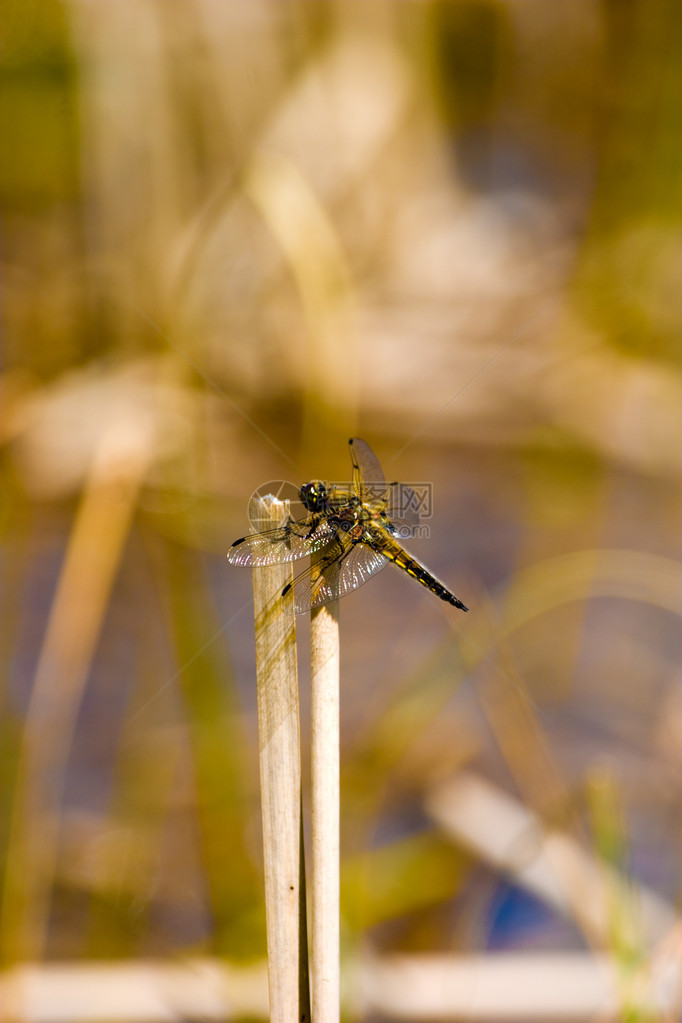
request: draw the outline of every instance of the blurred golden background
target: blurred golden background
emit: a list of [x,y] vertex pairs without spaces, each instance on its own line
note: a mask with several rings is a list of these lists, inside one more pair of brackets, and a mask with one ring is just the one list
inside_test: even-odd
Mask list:
[[[413,549],[467,603],[470,614],[445,616],[436,599],[391,568],[342,603],[342,919],[348,1019],[428,1018],[435,956],[450,977],[468,955],[478,964],[512,953],[530,963],[533,992],[550,987],[539,1016],[511,976],[520,1018],[562,1019],[576,985],[534,955],[615,964],[614,1018],[677,1018],[679,983],[661,1009],[656,978],[679,960],[682,692],[680,679],[682,134],[682,7],[674,0],[323,2],[308,0],[77,0],[6,3],[0,59],[4,153],[0,174],[2,201],[2,694],[0,776],[3,983],[17,1018],[44,1018],[39,972],[29,984],[16,964],[223,963],[234,972],[222,1010],[232,1018],[263,1017],[263,974],[247,972],[265,956],[250,575],[226,564],[225,551],[246,529],[248,496],[266,480],[347,479],[349,435],[365,437],[392,479],[433,484],[432,536]],[[161,1000],[172,1014],[83,1009],[83,1018],[214,1018],[177,986]],[[440,1014],[512,1018],[465,988],[464,1007]],[[53,1019],[73,1020],[67,996],[52,998]],[[399,991],[390,963],[402,963],[409,986]]]

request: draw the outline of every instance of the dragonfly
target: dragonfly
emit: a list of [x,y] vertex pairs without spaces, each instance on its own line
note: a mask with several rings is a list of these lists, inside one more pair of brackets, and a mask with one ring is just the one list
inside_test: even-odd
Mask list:
[[[281,597],[285,611],[297,614],[325,605],[355,590],[391,562],[442,600],[466,612],[469,608],[401,544],[402,536],[413,534],[420,520],[419,502],[413,489],[403,484],[386,483],[379,461],[368,444],[360,438],[350,438],[349,447],[353,470],[351,484],[330,484],[317,480],[305,483],[297,491],[303,514],[295,519],[288,510],[281,525],[240,538],[233,543],[226,556],[231,564],[249,567],[288,563],[311,555],[311,565],[284,587]],[[257,514],[253,508],[252,522]]]

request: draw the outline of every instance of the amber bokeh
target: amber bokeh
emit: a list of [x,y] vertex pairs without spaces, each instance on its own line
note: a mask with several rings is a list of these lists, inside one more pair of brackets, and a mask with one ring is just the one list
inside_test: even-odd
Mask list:
[[367,438],[392,478],[433,486],[433,515],[415,551],[471,607],[469,615],[453,614],[391,567],[342,604],[342,802],[344,954],[603,947],[621,962],[649,963],[646,942],[617,899],[609,934],[596,937],[578,914],[559,915],[495,865],[494,856],[452,838],[430,810],[434,788],[465,769],[486,778],[593,855],[674,907],[680,886],[680,480],[681,430],[682,9],[676,1],[460,0],[452,3],[163,0],[21,4],[7,7],[0,58],[3,99],[2,234],[3,689],[0,722],[4,962],[124,960],[212,954],[243,963],[264,955],[250,578],[224,560],[227,547],[247,529],[247,498],[265,480],[347,479],[349,435]]

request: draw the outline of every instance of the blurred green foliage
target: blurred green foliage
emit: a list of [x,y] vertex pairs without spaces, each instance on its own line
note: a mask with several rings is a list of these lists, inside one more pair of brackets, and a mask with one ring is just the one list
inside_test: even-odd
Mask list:
[[76,200],[79,194],[78,67],[73,51],[68,12],[62,3],[47,0],[46,4],[9,2],[5,7],[2,44],[0,48],[1,130],[7,156],[0,171],[0,199],[4,206],[4,217],[13,227],[12,216],[44,215],[57,205]]
[[[465,621],[447,625],[430,603],[382,580],[347,613],[345,704],[355,727],[343,751],[343,912],[349,947],[417,948],[486,939],[492,879],[424,815],[430,787],[467,763],[517,789],[529,810],[566,824],[571,795],[588,819],[595,853],[626,878],[637,869],[629,849],[648,840],[637,813],[655,812],[672,849],[674,833],[661,795],[678,771],[680,720],[673,679],[678,646],[671,594],[679,545],[680,260],[682,201],[682,6],[676,1],[431,0],[422,4],[125,0],[116,4],[15,1],[5,6],[0,57],[3,366],[0,381],[5,506],[2,511],[5,592],[0,768],[2,861],[13,854],[11,821],[32,683],[79,512],[93,486],[113,440],[140,470],[131,531],[94,645],[73,749],[92,744],[67,777],[48,917],[48,955],[111,958],[206,951],[238,961],[265,954],[248,580],[226,567],[222,552],[245,529],[247,496],[263,480],[348,472],[342,443],[353,429],[401,456],[386,470],[432,481],[438,500],[425,559],[441,574],[462,575],[477,607]],[[637,751],[650,765],[648,784],[626,778],[639,802],[625,820],[610,769],[588,783],[604,746],[619,764]],[[647,957],[632,935],[626,881],[615,895],[610,950],[635,967]],[[547,718],[508,711],[520,691],[549,704]],[[13,958],[13,920],[3,919],[5,958]],[[678,866],[659,869],[670,893],[680,881]],[[510,940],[534,944],[521,924]]]

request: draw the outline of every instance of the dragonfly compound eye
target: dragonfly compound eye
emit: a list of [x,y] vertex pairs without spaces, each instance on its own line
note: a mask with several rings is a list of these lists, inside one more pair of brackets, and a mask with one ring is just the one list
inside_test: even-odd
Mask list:
[[313,481],[302,486],[300,490],[300,497],[303,504],[310,512],[320,511],[324,509],[326,502],[327,493],[325,485],[319,481]]
[[308,569],[298,573],[283,591],[284,605],[292,613],[300,613],[332,602],[357,588],[390,562],[440,599],[465,612],[467,607],[419,561],[402,546],[402,536],[412,536],[420,517],[421,501],[409,486],[385,484],[380,464],[369,446],[358,437],[350,440],[351,461],[353,466],[352,482],[332,482],[328,487],[318,479],[305,483],[299,489],[300,508],[292,501],[291,512],[282,525],[244,536],[233,544],[227,556],[230,563],[250,567],[289,563],[319,553]]

